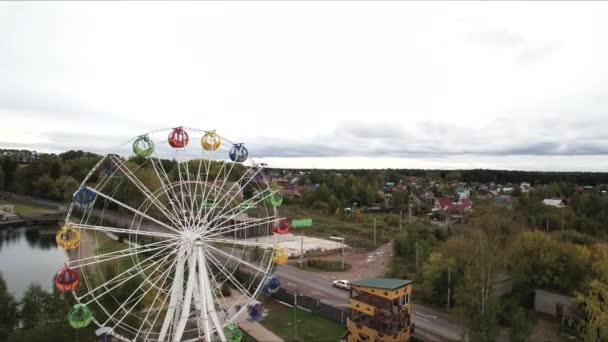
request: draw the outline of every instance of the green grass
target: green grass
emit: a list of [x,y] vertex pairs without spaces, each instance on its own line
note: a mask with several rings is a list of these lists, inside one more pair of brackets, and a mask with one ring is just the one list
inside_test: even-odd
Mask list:
[[[359,217],[347,217],[339,215],[328,214],[298,205],[284,205],[279,208],[280,215],[293,219],[312,218],[313,222],[312,227],[298,228],[291,229],[294,234],[299,235],[302,230],[306,235],[326,238],[330,236],[346,236],[346,245],[357,248],[372,249],[390,241],[399,230],[398,224],[392,225],[385,222],[384,219],[387,214],[364,214]],[[373,243],[374,236],[373,227],[374,215],[376,218],[376,247]]]
[[31,204],[25,204],[21,202],[0,199],[0,205],[13,205],[15,213],[19,215],[38,215],[51,213],[55,213],[58,211],[38,206]]
[[[297,311],[297,319],[298,341],[322,342],[327,341],[338,341],[346,330],[346,327],[336,322],[324,318],[318,315],[299,309]],[[287,342],[294,340],[294,329],[293,325],[294,319],[294,309],[282,306],[281,307],[273,306],[268,315],[260,323]]]

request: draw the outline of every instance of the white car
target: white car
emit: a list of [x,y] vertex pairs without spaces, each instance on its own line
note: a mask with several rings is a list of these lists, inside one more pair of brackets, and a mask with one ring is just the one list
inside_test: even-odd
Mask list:
[[350,290],[351,286],[348,280],[337,280],[333,281],[333,287],[339,288],[345,290]]

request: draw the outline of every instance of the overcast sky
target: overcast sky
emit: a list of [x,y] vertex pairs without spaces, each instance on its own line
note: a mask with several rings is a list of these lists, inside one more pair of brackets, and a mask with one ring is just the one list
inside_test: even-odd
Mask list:
[[0,2],[0,146],[56,152],[79,148],[103,153],[133,136],[163,127],[183,126],[217,130],[226,137],[247,143],[252,155],[272,166],[309,167],[499,168],[534,170],[577,170],[608,171],[608,2],[426,2],[124,2],[48,3]]

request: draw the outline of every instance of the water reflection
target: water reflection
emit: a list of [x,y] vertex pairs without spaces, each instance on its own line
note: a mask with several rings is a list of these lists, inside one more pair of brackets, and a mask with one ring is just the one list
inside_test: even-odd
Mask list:
[[0,269],[10,289],[19,299],[27,287],[32,282],[40,284],[46,291],[51,291],[53,278],[56,272],[68,259],[66,252],[57,246],[55,239],[56,227],[32,227],[28,228],[8,229],[0,231]]

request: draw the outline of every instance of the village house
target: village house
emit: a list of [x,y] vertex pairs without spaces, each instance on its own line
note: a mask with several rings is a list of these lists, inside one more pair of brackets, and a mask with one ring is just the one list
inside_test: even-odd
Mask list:
[[567,205],[567,201],[565,198],[561,198],[557,197],[558,198],[552,198],[544,199],[543,202],[544,205],[550,206],[558,208],[562,208],[566,206]]

